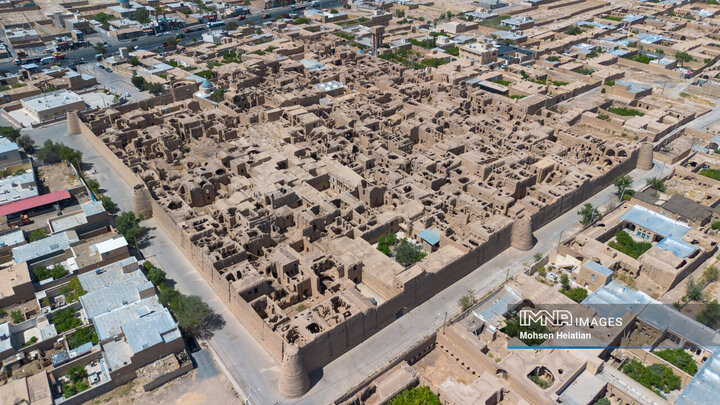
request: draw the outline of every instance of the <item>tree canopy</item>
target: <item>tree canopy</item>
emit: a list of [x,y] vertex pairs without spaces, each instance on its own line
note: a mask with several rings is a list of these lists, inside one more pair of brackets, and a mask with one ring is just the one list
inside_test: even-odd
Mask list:
[[403,239],[400,244],[395,250],[395,257],[396,261],[406,267],[408,267],[417,262],[421,260],[427,255],[420,246],[413,243],[408,242],[407,239]]
[[116,217],[115,222],[115,227],[118,233],[124,236],[130,246],[134,247],[137,241],[142,239],[147,234],[147,228],[140,226],[139,223],[143,219],[142,215],[136,216],[134,212],[130,211],[125,211]]

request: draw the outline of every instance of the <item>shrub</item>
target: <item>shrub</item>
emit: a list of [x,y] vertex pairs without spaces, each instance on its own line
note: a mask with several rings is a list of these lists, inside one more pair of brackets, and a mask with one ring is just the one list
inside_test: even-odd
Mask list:
[[631,108],[619,107],[610,107],[612,108],[608,108],[608,111],[615,114],[622,116],[644,116],[644,113],[640,111]]
[[393,233],[385,235],[381,235],[378,240],[377,246],[377,250],[378,250],[387,255],[390,255],[391,251],[390,252],[390,247],[395,245],[396,241],[396,235]]
[[401,392],[389,401],[387,405],[440,405],[441,403],[439,397],[432,392],[427,386],[417,387],[409,388]]
[[720,327],[720,305],[717,300],[713,300],[706,305],[705,306],[696,317],[696,320],[713,329],[716,329]]
[[654,390],[658,390],[667,393],[680,388],[680,378],[672,372],[672,370],[666,366],[661,364],[654,364],[648,367],[643,366],[641,363],[634,359],[623,364],[621,370],[630,377],[649,389]]
[[53,316],[52,321],[58,333],[61,333],[70,330],[79,326],[83,323],[81,321],[77,316],[75,309],[71,308],[65,308],[65,309],[55,312]]
[[578,303],[582,302],[588,295],[587,290],[578,286],[577,288],[573,288],[568,290],[561,290],[560,292],[569,298]]
[[[528,326],[521,326],[518,316],[507,321],[506,320],[506,325],[501,331],[510,337],[515,337],[520,338],[520,332],[535,332],[539,334],[545,334],[549,332],[546,327],[537,322],[533,322]],[[545,341],[545,338],[527,338],[523,339],[519,339],[528,346],[534,346],[539,345]]]
[[666,191],[666,187],[663,180],[656,177],[647,180],[647,183],[650,187],[651,188],[660,192],[664,192]]
[[91,342],[94,344],[98,344],[98,337],[94,327],[90,326],[83,328],[79,329],[67,336],[67,342],[70,348],[73,349],[78,347],[86,343]]
[[654,354],[681,369],[690,375],[695,375],[698,369],[697,363],[694,360],[685,350],[677,348],[679,349],[666,349],[655,352]]
[[529,375],[528,378],[542,389],[546,389],[549,388],[550,384],[548,381],[544,380],[539,377],[535,375]]
[[712,265],[708,267],[707,267],[703,274],[706,283],[710,283],[717,280],[719,275],[718,268],[713,265]]
[[79,279],[74,278],[69,282],[60,288],[60,292],[65,296],[67,302],[69,303],[77,301],[79,297],[85,295],[87,292],[83,289]]
[[28,234],[28,238],[29,242],[33,242],[44,238],[47,237],[47,233],[45,229],[40,228],[32,231]]
[[574,26],[564,31],[565,34],[570,35],[578,35],[584,32],[586,32],[578,27]]
[[698,174],[702,175],[709,178],[720,181],[720,170],[716,169],[711,169],[707,168],[699,171]]
[[38,341],[38,338],[35,336],[33,336],[27,341],[23,344],[23,347],[27,347],[34,344]]
[[51,278],[55,280],[65,276],[70,273],[61,265],[57,264],[49,269],[44,266],[37,266],[32,269],[33,274],[39,282],[46,279]]
[[631,236],[622,230],[618,230],[615,235],[617,241],[612,241],[608,243],[609,246],[625,254],[636,259],[646,251],[652,247],[652,244],[648,242],[637,242],[633,240]]
[[703,288],[700,284],[695,282],[694,278],[690,277],[686,286],[686,296],[689,300],[698,301],[703,301]]
[[11,317],[12,321],[14,324],[18,324],[22,322],[24,319],[24,318],[21,311],[20,310],[16,310],[11,312]]
[[468,309],[473,306],[475,299],[474,290],[470,289],[468,289],[465,294],[460,297],[458,301],[458,303],[462,311],[464,311]]

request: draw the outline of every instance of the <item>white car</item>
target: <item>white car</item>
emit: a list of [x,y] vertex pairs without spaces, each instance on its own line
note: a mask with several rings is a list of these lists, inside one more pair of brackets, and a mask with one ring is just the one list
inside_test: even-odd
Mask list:
[[131,97],[131,94],[128,92],[126,92],[125,95],[125,97],[129,97],[127,98]]
[[100,63],[96,63],[97,68],[98,67],[102,67],[102,64]]

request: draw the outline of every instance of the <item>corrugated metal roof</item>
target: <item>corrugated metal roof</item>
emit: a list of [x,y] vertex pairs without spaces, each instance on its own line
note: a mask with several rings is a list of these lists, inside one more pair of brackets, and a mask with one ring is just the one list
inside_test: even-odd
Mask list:
[[419,237],[431,245],[434,245],[439,243],[440,239],[440,235],[436,230],[430,229],[425,229],[418,234],[418,238]]
[[612,276],[613,272],[613,271],[599,263],[590,260],[585,263],[585,266],[592,270],[605,276]]
[[621,216],[621,219],[632,223],[649,230],[657,234],[679,240],[690,230],[689,226],[685,224],[667,217],[638,205],[633,205],[626,213]]
[[704,405],[713,402],[710,398],[716,398],[720,392],[720,351],[715,351],[704,363],[680,395],[675,405]]
[[698,248],[689,244],[685,242],[670,238],[665,238],[655,245],[660,249],[671,252],[676,256],[680,258],[686,258],[698,249]]
[[4,216],[20,212],[45,205],[50,204],[67,199],[71,197],[67,190],[62,190],[51,193],[28,198],[0,206],[0,216]]

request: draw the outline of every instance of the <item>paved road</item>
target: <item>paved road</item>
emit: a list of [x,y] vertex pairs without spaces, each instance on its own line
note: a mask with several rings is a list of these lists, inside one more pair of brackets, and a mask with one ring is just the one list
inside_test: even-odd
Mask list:
[[98,84],[108,89],[117,94],[123,96],[127,93],[130,93],[129,101],[131,102],[146,99],[152,97],[151,93],[139,91],[131,82],[129,76],[113,72],[108,72],[102,68],[97,67],[94,62],[78,66],[78,71],[82,73],[87,73],[96,76]]
[[34,129],[22,129],[20,133],[30,135],[35,141],[36,148],[40,146],[49,139],[55,142],[61,142],[66,145],[81,151],[83,154],[83,162],[87,164],[86,173],[97,179],[100,184],[102,189],[116,202],[121,210],[130,210],[132,207],[132,190],[114,172],[104,159],[100,157],[92,146],[83,139],[82,135],[67,135],[66,130],[67,126],[65,121],[45,127]]

